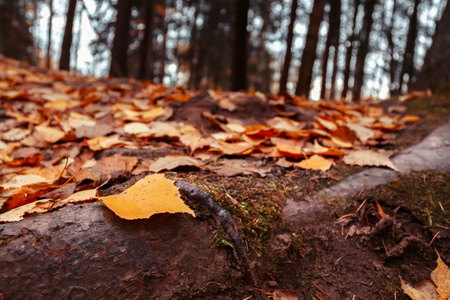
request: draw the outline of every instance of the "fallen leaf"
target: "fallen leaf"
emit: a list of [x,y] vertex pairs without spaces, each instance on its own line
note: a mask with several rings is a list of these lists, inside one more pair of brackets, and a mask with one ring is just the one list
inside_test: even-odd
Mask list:
[[195,217],[194,213],[183,201],[180,197],[179,189],[174,185],[174,181],[165,178],[163,174],[153,174],[141,179],[132,186],[118,195],[113,195],[100,198],[105,204],[109,208],[120,217],[129,220],[135,219],[148,218],[154,214],[163,213],[188,213]]
[[308,159],[303,160],[299,163],[295,163],[294,165],[304,169],[318,170],[325,171],[330,169],[333,164],[333,160],[323,158],[323,157],[318,155],[314,155]]
[[389,158],[379,153],[372,150],[360,150],[358,151],[354,151],[349,154],[343,158],[343,162],[349,165],[370,166],[383,166],[388,167],[394,170],[400,172],[391,161]]
[[439,256],[437,260],[437,265],[436,269],[432,271],[430,277],[434,283],[437,287],[437,291],[438,295],[437,300],[448,300],[450,297],[450,270],[442,260]]
[[184,155],[174,154],[169,154],[165,156],[158,159],[153,163],[150,166],[149,170],[153,172],[157,173],[163,170],[171,170],[181,166],[197,167],[197,168],[201,167],[204,163],[192,157]]
[[[405,294],[406,294],[413,300],[436,300],[436,293],[435,289],[433,294],[433,289],[434,284],[430,281],[424,281],[427,283],[420,283],[415,287],[413,287],[407,283],[406,284],[400,276],[401,284],[402,288]],[[433,285],[433,286],[430,286],[430,284]]]

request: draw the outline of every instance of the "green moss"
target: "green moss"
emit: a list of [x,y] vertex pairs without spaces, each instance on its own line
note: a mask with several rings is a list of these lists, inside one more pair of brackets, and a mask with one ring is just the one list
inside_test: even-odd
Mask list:
[[424,171],[422,172],[413,172],[409,175],[403,176],[385,185],[363,193],[359,198],[365,198],[370,197],[374,200],[395,207],[403,207],[410,211],[429,228],[441,228],[446,229],[450,228],[450,220],[448,217],[448,211],[450,211],[450,201],[447,200],[450,193],[450,172],[436,171]]

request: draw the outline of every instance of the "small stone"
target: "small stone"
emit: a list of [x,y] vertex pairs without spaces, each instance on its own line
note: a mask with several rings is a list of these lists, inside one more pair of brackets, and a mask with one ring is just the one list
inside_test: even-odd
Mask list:
[[277,286],[277,282],[273,280],[269,281],[267,283],[268,286],[273,287]]

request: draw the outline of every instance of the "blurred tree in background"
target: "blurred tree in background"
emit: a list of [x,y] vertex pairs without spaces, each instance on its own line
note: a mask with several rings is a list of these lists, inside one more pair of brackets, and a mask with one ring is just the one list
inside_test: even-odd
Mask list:
[[10,1],[0,0],[0,54],[44,67],[56,67],[79,74],[100,76],[131,77],[172,86],[182,86],[189,89],[242,90],[278,93],[287,92],[312,98],[357,100],[369,97],[386,97],[407,92],[414,88],[437,88],[440,81],[449,81],[449,40],[448,33],[450,14],[446,1],[430,0],[166,0],[32,0]]

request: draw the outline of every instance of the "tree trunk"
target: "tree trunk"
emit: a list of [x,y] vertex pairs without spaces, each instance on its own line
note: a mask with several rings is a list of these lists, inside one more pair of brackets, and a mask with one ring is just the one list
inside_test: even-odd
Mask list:
[[153,4],[146,2],[145,5],[145,26],[144,35],[141,44],[141,52],[139,73],[138,77],[143,80],[148,79],[148,76],[150,67],[149,63],[153,47],[153,34],[152,36],[153,28]]
[[163,84],[165,73],[166,52],[167,34],[167,25],[165,19],[166,0],[163,0],[164,13],[161,16],[161,27],[163,34],[163,38],[161,50],[160,61],[160,69],[158,73],[159,83]]
[[349,39],[347,40],[346,45],[346,52],[344,72],[343,88],[341,94],[341,99],[346,99],[347,97],[348,92],[349,88],[349,83],[351,68],[351,61],[355,39],[355,31],[358,12],[358,8],[360,4],[360,0],[355,0],[354,5],[354,10],[355,8],[353,19],[352,33]]
[[73,32],[73,24],[75,15],[77,0],[69,0],[69,4],[67,13],[65,30],[64,33],[61,49],[60,63],[59,68],[61,70],[70,70],[70,63],[71,51]]
[[398,8],[398,5],[396,0],[394,0],[393,5],[393,10],[390,25],[391,26],[387,31],[387,38],[389,45],[389,58],[390,62],[389,67],[390,67],[389,71],[390,81],[390,94],[391,96],[397,94],[398,94],[399,90],[397,79],[398,78],[397,73],[398,66],[399,64],[398,59],[395,59],[394,53],[395,49],[394,39],[393,38],[394,22],[394,18]]
[[356,63],[355,68],[353,95],[352,100],[359,100],[361,97],[361,90],[363,85],[364,79],[364,70],[365,62],[367,55],[369,51],[369,36],[372,28],[373,20],[373,14],[374,10],[377,0],[367,0],[365,4],[365,13],[363,22],[363,26],[360,33],[359,40],[360,44],[358,50]]
[[192,1],[192,6],[195,10],[194,17],[191,29],[191,37],[189,45],[188,57],[189,61],[189,72],[188,89],[193,89],[197,88],[195,85],[198,74],[198,67],[200,58],[199,57],[199,49],[198,32],[197,21],[199,13],[200,7],[197,0]]
[[[237,263],[232,257],[231,250],[213,248],[212,243],[216,229],[205,220],[194,218],[186,214],[159,214],[145,220],[125,220],[118,217],[102,204],[85,204],[71,206],[58,211],[30,216],[19,222],[0,225],[0,298],[6,299],[185,299],[193,297],[191,292],[208,288],[219,288],[218,293],[224,292],[219,283],[225,281],[224,272],[232,272],[236,274]],[[246,285],[244,281],[237,277],[236,284]],[[199,298],[208,298],[207,293],[200,294]]]
[[423,66],[417,77],[417,81],[413,84],[413,88],[422,90],[429,89],[434,90],[445,87],[445,83],[447,86],[447,91],[449,91],[448,84],[450,81],[450,31],[447,29],[450,28],[450,3],[447,3],[446,8],[445,8],[440,21],[437,26],[435,36],[434,34],[433,42],[425,57]]
[[320,25],[323,18],[325,3],[326,5],[327,0],[315,0],[314,3],[310,18],[307,36],[305,46],[303,51],[299,73],[298,81],[295,93],[297,95],[306,95],[308,98],[309,94],[311,85],[313,68],[314,62],[316,58],[316,50],[318,41]]
[[[337,68],[337,62],[339,43],[340,34],[341,0],[330,0],[329,24],[329,28],[325,51],[323,57],[322,74],[322,78],[321,99],[329,99],[334,97],[334,91],[331,94],[331,90],[334,90],[335,81]],[[333,63],[333,67],[331,76],[328,76],[329,73],[328,66],[330,51],[331,46],[334,48]],[[331,89],[328,96],[326,92],[327,86],[327,82],[329,77],[331,77],[330,87]]]
[[47,49],[46,66],[48,70],[50,68],[51,54],[52,35],[52,25],[54,13],[53,8],[53,0],[50,0],[49,5],[50,14],[48,26],[48,40]]
[[290,65],[292,57],[292,45],[294,33],[293,31],[296,18],[296,13],[298,6],[298,0],[292,0],[290,15],[290,22],[288,28],[285,58],[281,74],[279,86],[279,94],[284,94],[287,90],[287,81],[288,81]]
[[236,17],[235,30],[234,53],[233,61],[232,78],[232,90],[236,91],[239,90],[246,90],[247,86],[247,82],[246,78],[247,72],[247,51],[248,35],[247,26],[248,18],[249,0],[236,0]]
[[400,75],[400,89],[401,91],[405,79],[405,75],[408,75],[408,85],[410,86],[413,80],[413,76],[415,75],[414,63],[415,49],[417,35],[418,29],[418,7],[420,3],[420,0],[414,0],[414,7],[413,12],[410,18],[410,22],[407,36],[407,40],[401,74]]
[[127,77],[127,56],[129,33],[131,15],[131,11],[132,5],[131,1],[125,0],[118,0],[116,7],[117,13],[116,21],[114,26],[115,28],[115,33],[113,41],[113,47],[111,53],[111,61],[110,68],[109,72],[110,76],[119,77]]

